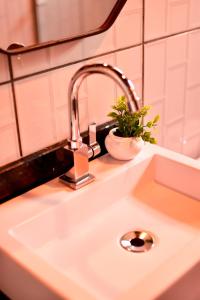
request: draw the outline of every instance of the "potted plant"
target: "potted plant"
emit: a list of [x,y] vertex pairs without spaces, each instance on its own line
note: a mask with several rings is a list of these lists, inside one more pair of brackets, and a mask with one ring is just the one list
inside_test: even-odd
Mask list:
[[129,160],[135,157],[141,150],[145,142],[149,142],[155,145],[156,140],[151,134],[151,129],[156,127],[159,119],[159,115],[156,115],[154,119],[144,124],[144,118],[147,114],[151,106],[144,106],[138,111],[134,112],[130,112],[127,105],[126,98],[123,96],[117,99],[116,105],[112,106],[113,111],[108,114],[116,123],[116,128],[111,129],[105,140],[105,145],[107,149],[111,156],[117,159],[124,160]]

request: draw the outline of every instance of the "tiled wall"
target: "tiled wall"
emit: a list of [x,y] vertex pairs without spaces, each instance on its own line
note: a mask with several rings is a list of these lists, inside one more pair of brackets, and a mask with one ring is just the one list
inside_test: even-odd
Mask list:
[[[200,156],[200,18],[200,0],[128,0],[120,15],[113,26],[105,33],[75,42],[63,44],[20,55],[13,55],[10,61],[1,53],[0,58],[0,100],[1,104],[0,117],[0,166],[17,159],[22,155],[27,155],[59,141],[69,136],[69,113],[67,97],[67,89],[70,78],[77,69],[84,64],[95,62],[106,62],[121,68],[130,79],[135,83],[137,92],[146,104],[153,104],[152,115],[157,113],[161,115],[160,127],[157,133],[159,144],[179,152],[195,157]],[[89,122],[103,123],[108,119],[106,115],[116,96],[122,94],[111,80],[99,75],[93,75],[85,80],[80,90],[80,117],[82,130],[86,129]],[[11,79],[8,70],[8,65],[12,68]]]

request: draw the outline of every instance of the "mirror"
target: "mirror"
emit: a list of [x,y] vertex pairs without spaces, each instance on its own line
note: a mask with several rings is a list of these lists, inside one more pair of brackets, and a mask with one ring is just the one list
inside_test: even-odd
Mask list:
[[19,53],[31,50],[37,48],[45,47],[49,45],[70,41],[103,32],[111,26],[127,0],[14,0],[10,1],[4,0],[0,0],[0,26],[1,30],[0,41],[0,47],[3,52],[12,53]]

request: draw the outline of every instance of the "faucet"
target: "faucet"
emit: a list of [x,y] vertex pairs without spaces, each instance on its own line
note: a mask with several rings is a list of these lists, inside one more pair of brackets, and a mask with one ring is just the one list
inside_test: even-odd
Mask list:
[[101,150],[99,145],[96,140],[96,124],[94,123],[90,124],[88,128],[89,136],[89,145],[83,143],[82,138],[80,132],[79,115],[78,110],[78,104],[79,100],[78,95],[79,89],[82,82],[87,76],[98,73],[99,74],[103,74],[111,78],[120,86],[124,93],[126,97],[129,110],[132,111],[139,110],[140,106],[140,101],[136,94],[134,86],[132,82],[125,76],[121,70],[108,64],[104,63],[98,63],[83,66],[74,74],[70,81],[68,94],[70,107],[71,127],[71,138],[65,148],[71,154],[73,161],[73,165],[71,169],[66,173],[59,177],[61,181],[70,187],[74,189],[78,189],[93,181],[96,178],[91,174],[89,172],[89,158],[97,156]]

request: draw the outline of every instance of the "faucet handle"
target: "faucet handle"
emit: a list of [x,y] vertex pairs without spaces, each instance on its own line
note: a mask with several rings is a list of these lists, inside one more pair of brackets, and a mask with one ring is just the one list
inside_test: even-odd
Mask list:
[[93,146],[97,141],[96,140],[96,123],[92,122],[94,123],[89,124],[89,129],[88,127],[89,135],[89,146]]
[[89,153],[89,157],[93,157],[97,156],[100,152],[101,151],[100,146],[97,141],[96,138],[96,123],[91,123],[89,126],[88,130],[89,132],[89,147],[92,151],[92,155],[90,154],[90,150]]

